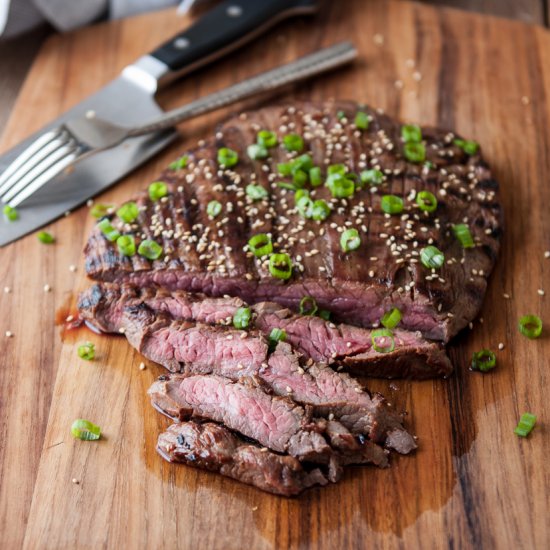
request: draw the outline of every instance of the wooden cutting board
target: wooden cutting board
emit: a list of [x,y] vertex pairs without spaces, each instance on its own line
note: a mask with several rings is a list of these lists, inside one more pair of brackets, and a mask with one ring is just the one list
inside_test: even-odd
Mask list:
[[[447,381],[369,381],[369,387],[385,392],[399,408],[409,410],[408,425],[420,437],[417,456],[394,458],[391,469],[351,468],[340,484],[310,491],[296,499],[279,498],[216,475],[164,462],[155,451],[156,438],[168,422],[149,406],[145,391],[162,370],[153,364],[139,370],[141,359],[122,338],[97,336],[82,330],[67,332],[53,325],[73,311],[77,293],[89,284],[84,275],[82,247],[94,221],[84,207],[48,227],[58,243],[45,247],[32,235],[0,251],[0,280],[12,293],[0,293],[0,548],[214,548],[218,549],[319,548],[548,548],[550,544],[549,402],[550,308],[538,289],[550,290],[550,263],[542,253],[550,248],[550,36],[542,28],[410,3],[351,0],[330,3],[317,18],[284,24],[260,41],[163,92],[159,101],[173,107],[341,39],[353,39],[362,54],[358,65],[289,91],[285,99],[338,97],[366,101],[404,119],[449,127],[479,141],[501,184],[506,224],[502,252],[479,320],[449,347],[457,373]],[[123,66],[189,23],[171,10],[51,38],[42,49],[22,91],[0,146],[4,150],[115,76]],[[146,186],[177,153],[210,132],[225,113],[216,113],[185,125],[181,142],[100,197],[101,202],[121,203]],[[487,376],[467,371],[472,351],[483,348],[498,349],[498,368]],[[91,419],[104,429],[100,442],[81,442],[70,437],[70,424],[78,417]],[[526,312],[541,315],[546,325],[544,337],[534,342],[519,335],[516,321]],[[522,411],[536,413],[539,425],[528,439],[520,439],[512,432]],[[75,347],[84,340],[96,342],[97,359],[89,363],[78,358]]]

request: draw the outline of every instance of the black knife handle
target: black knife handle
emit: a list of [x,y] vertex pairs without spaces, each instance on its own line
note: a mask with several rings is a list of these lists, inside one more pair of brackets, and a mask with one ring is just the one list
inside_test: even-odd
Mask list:
[[294,15],[315,13],[317,6],[317,0],[227,0],[208,12],[190,27],[156,49],[150,55],[168,66],[174,76],[179,76],[207,63],[241,46],[279,21]]

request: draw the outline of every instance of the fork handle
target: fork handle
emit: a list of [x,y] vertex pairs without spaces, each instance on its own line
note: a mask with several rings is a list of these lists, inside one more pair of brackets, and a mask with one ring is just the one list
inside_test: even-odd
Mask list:
[[171,110],[152,122],[133,129],[128,133],[128,137],[133,137],[160,131],[174,126],[193,117],[210,112],[260,93],[276,90],[286,85],[304,80],[352,61],[357,55],[357,51],[351,42],[342,42],[327,48],[323,49],[277,68],[257,75],[242,82],[215,93],[206,96],[177,109]]

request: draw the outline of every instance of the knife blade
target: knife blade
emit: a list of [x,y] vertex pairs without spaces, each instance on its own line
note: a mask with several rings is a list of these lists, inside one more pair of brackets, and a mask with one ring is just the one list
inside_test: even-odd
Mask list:
[[[127,126],[149,121],[163,112],[154,99],[158,90],[172,81],[236,49],[279,21],[295,15],[315,13],[317,6],[316,0],[270,0],[264,3],[253,0],[228,0],[212,9],[186,30],[124,69],[119,77],[35,133],[0,157],[0,174],[33,141],[47,130],[57,127],[65,121],[93,111],[97,116]],[[178,135],[174,129],[160,133],[131,139],[114,148],[100,153],[75,165],[74,169],[61,175],[34,195],[19,210],[19,220],[12,222],[0,217],[0,247],[5,245],[35,230],[77,207],[107,188],[170,144]]]

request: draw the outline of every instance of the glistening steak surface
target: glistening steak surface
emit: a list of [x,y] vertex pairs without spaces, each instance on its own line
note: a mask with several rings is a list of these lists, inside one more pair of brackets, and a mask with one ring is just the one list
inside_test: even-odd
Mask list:
[[[285,330],[287,342],[306,357],[316,361],[343,367],[358,374],[391,378],[406,377],[420,379],[450,374],[452,366],[441,345],[424,339],[419,333],[398,329],[394,330],[395,350],[388,353],[380,353],[373,349],[370,330],[343,324],[335,324],[319,317],[299,315],[273,302],[263,302],[252,306],[253,316],[250,326],[268,337],[274,327]],[[106,284],[95,284],[80,296],[79,307],[81,315],[85,320],[104,332],[117,332],[121,329],[127,330],[126,323],[131,322],[124,314],[125,309],[142,305],[157,313],[166,313],[175,320],[216,325],[232,325],[233,314],[240,308],[248,305],[238,298],[209,298],[202,295],[179,291],[169,292],[163,289],[139,288]],[[167,363],[166,355],[163,360],[157,361],[174,371],[180,370],[176,363]],[[234,344],[226,343],[228,348]]]
[[[215,139],[190,153],[186,167],[167,170],[160,178],[168,184],[169,194],[155,202],[144,194],[136,199],[141,211],[136,222],[127,224],[115,217],[111,220],[121,233],[134,235],[138,245],[145,238],[153,239],[164,248],[161,256],[153,262],[138,254],[127,258],[96,228],[86,247],[86,271],[93,279],[203,293],[210,296],[238,296],[248,302],[274,301],[295,310],[303,296],[314,296],[320,308],[332,311],[337,320],[372,327],[391,307],[398,307],[403,314],[402,327],[421,331],[426,337],[447,341],[477,315],[499,247],[501,216],[497,184],[479,153],[469,155],[455,142],[453,133],[425,127],[421,132],[426,151],[426,162],[413,163],[404,158],[400,124],[388,116],[348,102],[271,107],[234,117],[220,127]],[[306,186],[313,200],[324,199],[331,207],[330,217],[321,222],[302,217],[295,205],[294,192],[276,185],[280,181],[291,184],[291,178],[278,173],[277,163],[289,163],[298,155],[283,148],[283,137],[289,133],[299,134],[305,142],[300,154],[309,153],[325,181],[327,167],[341,163],[355,176],[368,169],[381,169],[383,182],[357,188],[350,198],[333,198],[327,186]],[[271,235],[275,252],[287,252],[293,263],[292,275],[287,282],[273,277],[268,268],[268,257],[256,258],[248,249],[248,240],[259,233]],[[251,160],[246,148],[256,141],[258,130],[271,130],[278,135],[279,145],[269,149],[269,156],[261,160]],[[431,243],[445,253],[445,263],[439,270],[426,269],[419,260],[421,250]],[[382,196],[392,194],[404,199],[404,211],[398,215],[383,214],[381,207]],[[343,231],[352,228],[359,232],[361,243],[358,249],[346,254],[339,245]],[[476,246],[465,250],[454,236],[452,224],[467,223]],[[434,213],[420,212],[415,195],[426,190],[437,196],[438,204]],[[218,165],[218,148],[229,147],[239,154],[239,163],[229,168]],[[250,183],[264,187],[268,197],[254,201],[245,190]],[[366,130],[358,129],[353,122],[358,111],[367,113],[370,121]],[[212,217],[207,214],[208,203],[215,200],[223,206],[219,215]]]

